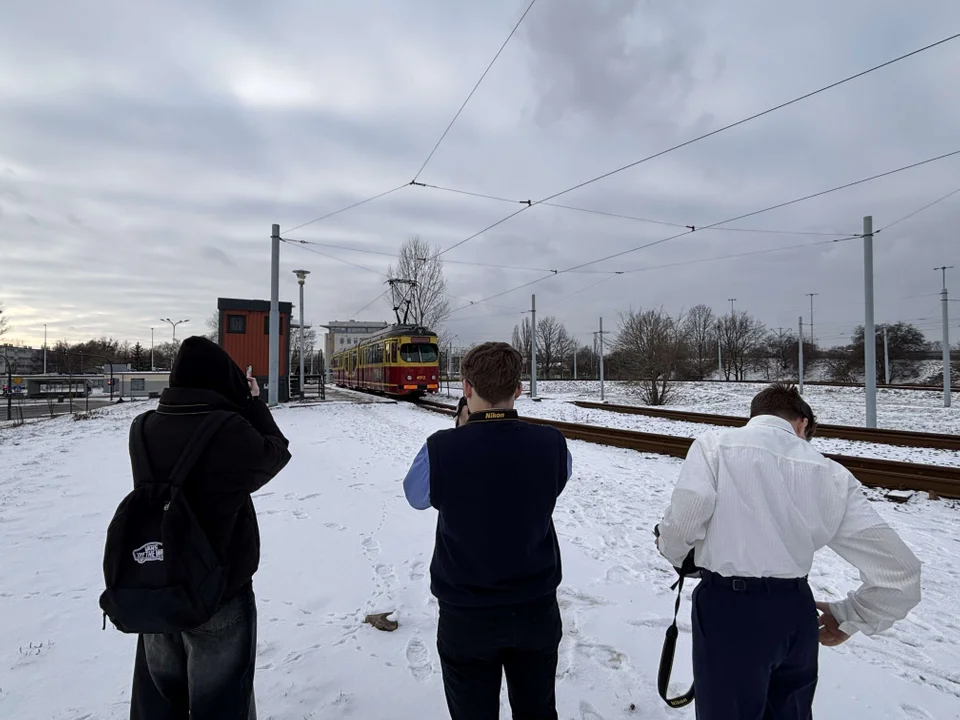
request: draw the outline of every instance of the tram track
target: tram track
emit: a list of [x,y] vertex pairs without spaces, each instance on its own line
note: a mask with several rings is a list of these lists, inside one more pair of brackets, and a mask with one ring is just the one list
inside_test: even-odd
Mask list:
[[[897,490],[924,491],[948,498],[960,498],[960,468],[947,467],[832,454],[825,455],[847,468],[865,486]],[[533,417],[523,417],[525,421],[535,424],[555,427],[569,439],[629,449],[641,452],[684,458],[693,442],[691,438],[572,423]],[[449,416],[455,416],[455,409],[443,404],[421,399],[415,402],[418,407]]]
[[[907,447],[917,447],[954,450],[960,450],[960,435],[866,428],[839,425],[819,424],[817,428],[817,437],[866,442]],[[671,420],[729,427],[740,427],[748,423],[748,418],[733,416],[674,410],[653,407],[611,404],[586,401],[570,401],[573,405],[586,409],[602,410],[618,413],[640,415]]]

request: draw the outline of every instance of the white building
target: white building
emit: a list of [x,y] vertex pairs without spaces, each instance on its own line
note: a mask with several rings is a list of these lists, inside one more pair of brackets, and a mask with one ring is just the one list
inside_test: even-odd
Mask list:
[[326,366],[329,369],[332,356],[342,351],[356,346],[365,338],[382,331],[389,326],[387,322],[368,322],[351,320],[349,321],[331,321],[321,326],[327,329],[324,345]]

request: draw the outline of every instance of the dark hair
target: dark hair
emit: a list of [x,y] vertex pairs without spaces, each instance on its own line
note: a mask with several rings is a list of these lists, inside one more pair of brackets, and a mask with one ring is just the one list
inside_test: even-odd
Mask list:
[[463,358],[461,364],[461,376],[472,385],[480,396],[488,402],[495,404],[512,398],[520,384],[522,364],[522,356],[512,345],[501,342],[487,342],[472,348]]
[[774,383],[763,390],[754,397],[751,403],[750,418],[762,415],[773,415],[791,422],[804,418],[808,421],[805,433],[806,439],[810,440],[815,434],[817,426],[816,418],[810,406],[805,401],[793,384]]

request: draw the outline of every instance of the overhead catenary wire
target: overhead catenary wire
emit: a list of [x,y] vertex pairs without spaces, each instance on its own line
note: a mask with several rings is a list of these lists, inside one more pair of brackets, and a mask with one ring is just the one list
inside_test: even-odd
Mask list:
[[933,201],[910,213],[886,225],[874,233],[874,234],[890,228],[903,222],[946,200],[960,192],[960,188],[957,188],[949,193],[940,197]]
[[[485,302],[533,285],[550,278],[602,262],[618,258],[631,253],[658,245],[721,225],[751,217],[846,189],[960,154],[960,149],[891,170],[787,201],[780,203],[691,230],[671,235],[642,245],[589,261],[541,277],[475,302]],[[456,312],[464,308],[458,308],[451,312]]]
[[408,187],[409,183],[403,183],[403,184],[373,196],[346,206],[334,211],[313,219],[289,229],[287,232],[292,232],[307,226],[327,219],[352,209],[366,204],[387,196],[404,188]]
[[[563,204],[548,202],[535,203],[531,200],[518,200],[455,188],[446,187],[428,183],[414,182],[415,186],[512,204],[529,205],[538,204],[555,208],[637,222],[669,227],[692,229],[697,226],[686,224],[653,219]],[[841,236],[849,233],[837,232],[786,230],[754,228],[724,228],[711,228],[718,231],[784,235],[801,235],[831,237]]]
[[532,201],[511,214],[441,251],[441,255],[455,249],[506,222],[532,207],[542,204],[632,168],[760,118],[867,75],[954,40],[960,37],[960,32],[947,37],[884,62],[777,105],[698,136],[584,181],[536,201]]
[[413,178],[413,183],[418,179],[467,105],[522,23],[535,4],[536,0],[531,0],[525,10],[475,84],[466,98],[449,123]]
[[[341,263],[355,267],[381,276],[386,277],[386,274],[380,271],[331,255],[301,244],[301,249]],[[287,244],[294,244],[287,240],[281,240]]]

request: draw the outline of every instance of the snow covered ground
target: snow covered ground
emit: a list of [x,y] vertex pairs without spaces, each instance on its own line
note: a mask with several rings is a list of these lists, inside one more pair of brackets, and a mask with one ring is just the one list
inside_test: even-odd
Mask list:
[[[518,401],[517,407],[523,415],[568,422],[632,430],[642,432],[685,437],[696,437],[717,428],[710,425],[579,407],[567,401],[548,397],[539,402],[531,402],[527,396]],[[960,467],[960,451],[925,448],[916,448],[838,439],[814,438],[813,443],[820,452],[946,466]],[[454,405],[455,399],[438,398]]]
[[[951,434],[960,434],[960,406],[942,408],[942,394],[931,391],[880,389],[878,393],[878,426],[882,428]],[[764,387],[766,383],[738,383],[692,382],[676,384],[677,393],[667,408],[748,417],[751,398]],[[859,388],[807,385],[804,396],[813,408],[820,422],[829,424],[863,426],[865,417],[864,391]],[[538,395],[561,400],[577,399],[599,401],[599,381],[539,381]],[[642,405],[639,386],[624,382],[606,382],[605,387],[606,401],[613,403]]]
[[[293,462],[256,497],[263,543],[262,565],[255,581],[260,617],[256,688],[260,718],[440,719],[446,717],[435,644],[436,604],[429,594],[428,570],[436,513],[412,511],[403,500],[401,478],[427,434],[449,425],[450,419],[405,405],[332,403],[313,407],[281,409],[276,417],[292,442]],[[63,418],[0,431],[0,717],[21,720],[104,720],[126,718],[135,639],[100,627],[101,556],[105,530],[116,505],[131,486],[125,439],[130,420],[149,405],[131,402],[80,421]],[[672,610],[673,571],[656,554],[651,529],[667,504],[679,461],[572,441],[575,473],[555,512],[566,572],[560,595],[565,628],[558,677],[559,716],[565,720],[629,718],[693,718],[693,710],[669,711],[656,696],[655,681],[661,641]],[[960,624],[955,609],[960,593],[960,503],[916,497],[903,506],[878,501],[877,506],[925,562],[924,601],[908,620],[879,638],[856,637],[839,649],[823,650],[816,716],[821,719],[960,718]],[[857,583],[856,573],[830,552],[820,555],[810,579],[819,597],[836,599]],[[689,681],[689,597],[685,600],[675,679],[678,688]],[[397,610],[400,630],[384,634],[361,623],[366,612]]]

